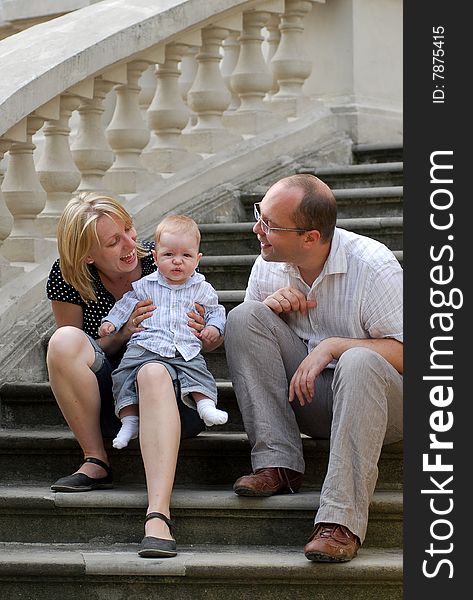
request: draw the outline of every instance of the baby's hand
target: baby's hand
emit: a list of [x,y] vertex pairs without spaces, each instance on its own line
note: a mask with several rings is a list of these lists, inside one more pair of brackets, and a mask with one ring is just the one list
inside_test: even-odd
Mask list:
[[105,337],[115,332],[115,327],[111,322],[105,321],[100,325],[98,332],[100,337]]
[[220,331],[214,326],[210,325],[203,328],[199,335],[201,339],[209,343],[212,343],[217,341],[220,337]]

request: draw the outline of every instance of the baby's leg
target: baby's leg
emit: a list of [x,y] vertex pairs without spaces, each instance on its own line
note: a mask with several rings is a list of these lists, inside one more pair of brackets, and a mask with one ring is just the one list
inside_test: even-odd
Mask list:
[[139,412],[138,405],[129,405],[120,410],[119,417],[122,423],[122,427],[114,439],[112,444],[114,448],[121,449],[127,446],[130,440],[138,437],[139,427]]
[[199,392],[192,392],[192,396],[196,403],[197,411],[199,415],[204,421],[207,426],[218,425],[226,423],[228,419],[228,413],[217,409],[214,402],[203,394]]

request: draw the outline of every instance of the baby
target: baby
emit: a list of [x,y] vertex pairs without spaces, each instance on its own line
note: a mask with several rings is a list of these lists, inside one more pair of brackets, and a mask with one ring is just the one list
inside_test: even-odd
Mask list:
[[[224,332],[226,316],[224,307],[218,303],[218,296],[214,289],[196,269],[202,255],[199,251],[200,232],[195,220],[183,215],[173,215],[163,219],[156,229],[153,257],[157,267],[157,271],[132,283],[133,289],[122,297],[103,320],[98,333],[103,337],[118,331],[128,320],[137,302],[150,298],[156,307],[150,317],[132,334],[121,362],[112,374],[115,411],[123,424],[113,443],[114,448],[122,448],[138,436],[139,424],[136,379],[139,370],[145,363],[156,362],[163,364],[168,370],[172,379],[179,381],[181,398],[188,406],[194,407],[207,426],[227,423],[228,414],[216,408],[217,390],[215,381],[208,369],[201,353],[201,340],[216,342]],[[198,335],[189,327],[187,313],[194,310],[197,302],[204,307],[205,326]]]

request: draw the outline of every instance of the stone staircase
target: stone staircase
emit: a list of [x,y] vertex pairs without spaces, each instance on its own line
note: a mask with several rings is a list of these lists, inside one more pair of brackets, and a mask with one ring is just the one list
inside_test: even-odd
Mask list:
[[[4,598],[41,599],[131,599],[158,597],[164,599],[246,599],[393,600],[402,598],[402,443],[384,447],[379,463],[379,479],[371,507],[367,538],[356,559],[343,565],[309,563],[301,550],[311,530],[328,457],[328,442],[303,438],[307,469],[301,493],[263,499],[238,497],[231,491],[235,478],[251,471],[249,447],[228,376],[224,348],[205,356],[218,383],[220,407],[230,412],[228,425],[214,427],[181,444],[171,513],[177,524],[178,557],[170,559],[154,560],[139,558],[136,553],[143,534],[144,517],[147,504],[143,470],[137,440],[124,450],[115,451],[107,441],[116,481],[115,489],[81,494],[50,493],[49,485],[57,478],[76,469],[81,460],[81,452],[59,413],[47,382],[26,384],[4,383],[0,390],[0,589]],[[390,247],[402,263],[402,146],[359,146],[353,148],[353,164],[322,169],[311,163],[299,164],[290,172],[313,172],[333,187],[338,202],[340,226],[374,237]],[[219,291],[220,299],[228,309],[242,301],[248,275],[259,248],[253,232],[252,204],[260,199],[270,181],[260,181],[257,187],[239,189],[238,196],[243,222],[201,224],[203,257],[200,269]]]

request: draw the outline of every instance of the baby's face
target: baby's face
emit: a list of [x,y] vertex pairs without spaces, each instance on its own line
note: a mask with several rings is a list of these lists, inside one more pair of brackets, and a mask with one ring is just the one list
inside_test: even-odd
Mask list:
[[169,283],[177,285],[185,282],[193,273],[199,262],[202,255],[199,251],[198,243],[194,235],[183,233],[174,233],[164,231],[161,235],[160,242],[156,245],[156,249],[153,253],[154,258],[160,272]]

